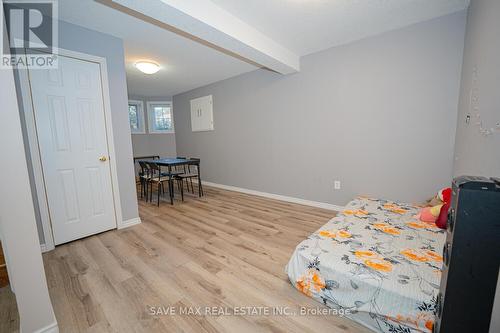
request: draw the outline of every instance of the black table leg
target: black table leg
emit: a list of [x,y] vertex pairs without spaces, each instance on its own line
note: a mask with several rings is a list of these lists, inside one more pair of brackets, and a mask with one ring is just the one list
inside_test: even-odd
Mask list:
[[158,176],[157,193],[157,205],[159,208],[160,200],[160,186],[162,186],[161,183],[161,167],[159,166],[158,172]]
[[180,179],[181,189],[180,187],[181,193],[182,201],[184,201],[184,197],[183,184],[183,179]]
[[197,167],[198,175],[198,193],[200,198],[202,195],[202,187],[201,178],[200,174],[201,174],[200,168],[200,164],[198,163]]
[[171,167],[169,164],[168,168],[169,180],[169,189],[170,201],[171,205],[173,205],[174,193],[173,194],[174,187],[172,183],[172,178]]

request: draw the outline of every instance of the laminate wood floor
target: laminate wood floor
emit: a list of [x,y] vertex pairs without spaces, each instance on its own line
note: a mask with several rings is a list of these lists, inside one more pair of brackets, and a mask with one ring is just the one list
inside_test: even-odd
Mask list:
[[0,289],[0,332],[7,332],[11,333],[15,332],[19,332],[19,316],[15,296],[11,290],[9,285]]
[[[324,306],[297,291],[289,282],[284,268],[293,250],[298,243],[334,216],[335,212],[206,187],[204,198],[188,195],[183,203],[176,201],[174,207],[164,202],[159,206],[139,200],[139,207],[142,224],[122,230],[114,230],[63,245],[43,255],[50,294],[61,332],[289,332],[370,332],[367,329],[347,319],[335,316],[266,315],[275,307],[289,307],[287,311],[299,311],[300,306],[315,309]],[[202,307],[202,316],[196,313],[180,314],[180,310],[190,307]],[[246,306],[255,306],[248,315],[227,315],[221,311],[250,311]],[[173,307],[176,314],[164,315],[157,314],[169,311]],[[205,307],[215,307],[210,315],[205,312]],[[256,311],[261,311],[260,315],[254,315]]]

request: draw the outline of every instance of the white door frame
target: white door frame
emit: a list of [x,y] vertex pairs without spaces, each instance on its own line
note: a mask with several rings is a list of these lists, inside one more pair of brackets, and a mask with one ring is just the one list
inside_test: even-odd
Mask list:
[[[22,101],[26,126],[35,187],[45,243],[40,245],[42,252],[52,251],[55,247],[54,240],[46,190],[41,159],[32,98],[28,70],[18,68],[20,82]],[[113,202],[114,202],[114,214],[116,227],[119,228],[123,224],[116,159],[112,122],[107,65],[105,58],[74,51],[57,48],[57,54],[68,57],[96,63],[99,65],[105,118],[106,135],[111,174]]]

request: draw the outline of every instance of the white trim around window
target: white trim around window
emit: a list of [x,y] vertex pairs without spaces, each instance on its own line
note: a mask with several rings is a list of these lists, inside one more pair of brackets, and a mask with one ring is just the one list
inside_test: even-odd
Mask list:
[[[175,132],[174,128],[173,109],[173,105],[171,101],[146,101],[148,117],[148,128],[150,134],[166,134]],[[165,127],[165,124],[161,125],[159,122],[161,119],[157,117],[155,110],[156,107],[163,107],[168,109],[168,113],[166,119],[166,123],[169,124],[168,128],[158,128],[161,127]]]
[[144,105],[143,101],[139,100],[129,100],[128,102],[128,106],[134,105],[136,107],[137,123],[137,128],[133,128],[132,124],[130,122],[131,121],[130,116],[130,109],[128,110],[129,114],[129,122],[131,131],[131,134],[146,134],[145,128],[146,128],[145,124],[144,109]]

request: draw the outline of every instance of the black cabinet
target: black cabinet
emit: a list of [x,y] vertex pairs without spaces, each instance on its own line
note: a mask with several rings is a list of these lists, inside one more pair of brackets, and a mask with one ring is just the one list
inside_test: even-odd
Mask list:
[[443,248],[443,267],[441,283],[436,308],[436,319],[433,332],[446,333],[475,332],[488,332],[489,328],[497,283],[500,259],[500,186],[496,180],[482,177],[463,176],[454,179],[452,187],[452,202],[449,210],[446,237],[446,242]]

